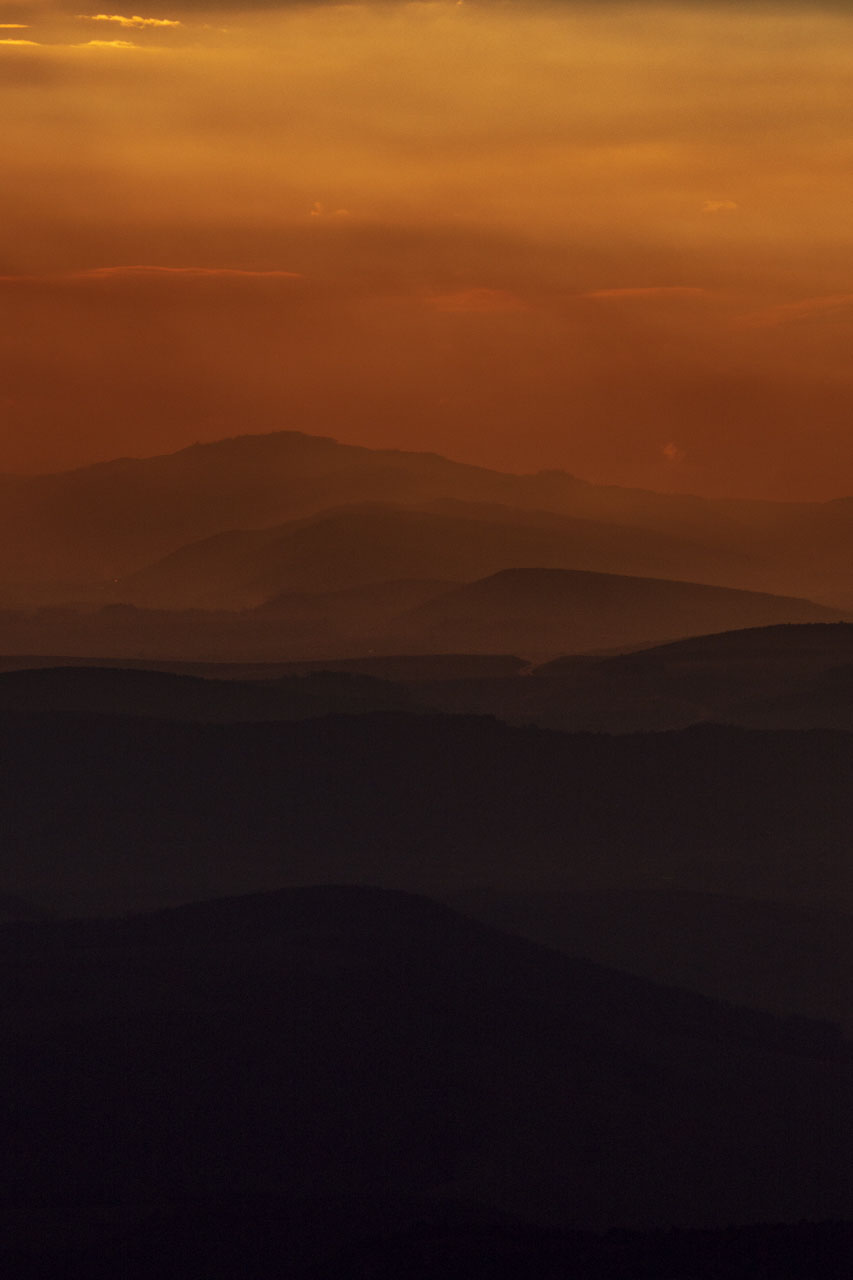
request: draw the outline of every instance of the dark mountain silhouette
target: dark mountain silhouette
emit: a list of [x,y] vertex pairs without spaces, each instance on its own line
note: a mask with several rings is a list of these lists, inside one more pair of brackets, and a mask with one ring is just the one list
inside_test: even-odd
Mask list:
[[493,714],[510,723],[533,724],[561,730],[618,733],[683,728],[696,723],[713,721],[756,728],[853,730],[853,625],[843,623],[782,625],[700,637],[615,655],[567,657],[536,666],[526,678],[496,678],[474,682],[458,680],[434,681],[417,689],[420,703],[450,714]]
[[236,611],[145,609],[119,603],[99,608],[53,608],[0,612],[0,651],[135,659],[233,663],[326,660],[401,654],[517,654],[529,660],[562,654],[630,648],[682,635],[778,623],[830,622],[845,616],[809,601],[674,581],[562,570],[529,568],[502,571],[488,578],[449,589],[435,581],[386,582],[337,592],[282,594],[253,609]]
[[217,894],[346,879],[443,894],[475,888],[538,889],[658,887],[788,901],[847,911],[853,909],[849,835],[853,814],[853,735],[827,732],[773,734],[708,725],[677,733],[611,737],[509,727],[489,718],[412,716],[398,713],[332,717],[277,724],[204,725],[7,712],[0,715],[0,799],[5,835],[0,850],[0,890],[63,911],[122,910]]
[[[239,528],[249,533],[349,503],[394,503],[415,507],[458,502],[524,509],[639,530],[700,546],[695,562],[686,544],[670,565],[663,547],[653,569],[634,561],[581,566],[660,573],[735,586],[818,598],[843,607],[853,606],[849,578],[853,524],[853,502],[786,503],[716,500],[592,485],[560,471],[517,476],[453,462],[438,455],[364,449],[293,431],[237,437],[155,458],[120,460],[57,475],[3,479],[0,509],[0,581],[74,583],[112,580],[140,569],[192,542]],[[600,554],[607,555],[607,537],[625,554],[631,554],[625,536],[601,532]],[[593,530],[578,530],[578,555],[595,542]]]
[[0,674],[0,710],[137,716],[204,722],[292,720],[327,715],[333,712],[350,714],[390,710],[423,710],[404,685],[348,672],[315,671],[304,675],[283,676],[275,680],[248,680],[208,679],[153,670],[69,666],[30,669]]
[[524,660],[510,655],[431,654],[427,655],[377,655],[354,658],[273,663],[211,663],[145,660],[97,659],[51,655],[44,657],[33,655],[0,656],[0,673],[42,670],[47,668],[84,667],[102,669],[162,672],[208,680],[270,681],[289,676],[298,676],[329,672],[349,673],[402,683],[497,678],[518,674],[529,666]]
[[[230,664],[101,659],[96,663],[74,658],[0,657],[0,709],[154,715],[168,718],[217,721],[290,719],[330,713],[399,709],[467,715],[493,715],[512,724],[531,724],[560,730],[620,733],[681,728],[709,721],[762,729],[853,729],[853,624],[788,624],[713,635],[607,657],[585,656],[559,659],[530,669],[522,658],[494,655],[397,655],[295,662]],[[152,675],[158,671],[169,677],[158,682]],[[334,672],[354,679],[329,679]]]
[[[589,729],[621,732],[647,728],[676,728],[708,719],[758,728],[853,728],[853,625],[841,623],[786,625],[742,630],[686,640],[590,662],[568,657],[538,666],[533,675],[546,684],[537,696],[534,685],[526,682],[514,719],[567,729]],[[441,697],[432,697],[433,705],[441,706]]]
[[[173,608],[192,606],[238,608],[256,605],[284,592],[333,592],[355,587],[370,587],[380,609],[384,602],[378,584],[412,582],[409,600],[398,588],[396,614],[426,601],[453,583],[473,580],[506,568],[535,566],[624,572],[672,577],[696,575],[724,582],[743,572],[743,563],[735,556],[722,557],[654,531],[626,528],[546,513],[526,512],[473,504],[449,504],[449,510],[427,511],[374,503],[341,509],[269,529],[225,533],[188,545],[115,585],[119,598],[143,605]],[[385,619],[377,612],[368,623],[374,629]]]
[[424,899],[366,889],[325,887],[214,902],[117,921],[5,926],[0,932],[4,986],[3,1200],[6,1206],[78,1204],[81,1213],[109,1202],[119,1210],[198,1197],[276,1194],[291,1206],[349,1196],[378,1201],[438,1194],[552,1226],[701,1225],[827,1218],[848,1209],[853,1105],[850,1046],[823,1023],[781,1022],[570,959],[475,923]]
[[450,898],[451,905],[495,926],[578,956],[663,983],[701,992],[707,996],[784,1015],[820,1017],[841,1024],[848,1036],[853,1032],[853,916],[826,908],[821,910],[789,902],[758,901],[722,895],[671,890],[662,884],[651,890],[597,890],[533,893],[478,890]]
[[[675,670],[681,668],[695,680],[710,669],[713,678],[724,672],[754,689],[756,682],[771,688],[773,681],[795,679],[814,675],[849,662],[853,656],[853,626],[845,623],[831,624],[782,624],[757,628],[742,628],[728,632],[688,637],[618,657],[614,664],[639,669],[643,667],[668,666]],[[574,657],[553,660],[536,668],[536,675],[573,674],[578,667]]]
[[390,635],[428,650],[508,651],[533,656],[562,648],[576,653],[710,631],[772,624],[839,620],[839,614],[811,602],[670,581],[549,569],[508,569],[480,581],[464,585],[409,612],[389,627]]

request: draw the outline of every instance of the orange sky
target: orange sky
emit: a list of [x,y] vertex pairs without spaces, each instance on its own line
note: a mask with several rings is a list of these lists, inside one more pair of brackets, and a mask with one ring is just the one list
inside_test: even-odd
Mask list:
[[236,11],[181,2],[103,14],[23,0],[0,6],[0,227],[0,471],[58,468],[116,455],[158,452],[237,432],[294,427],[365,444],[433,450],[517,471],[560,466],[596,481],[783,498],[853,494],[853,7],[817,6],[473,3],[292,6]]

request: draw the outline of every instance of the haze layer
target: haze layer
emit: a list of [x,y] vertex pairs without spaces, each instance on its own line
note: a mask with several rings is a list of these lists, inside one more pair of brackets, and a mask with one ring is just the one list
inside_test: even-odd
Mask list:
[[238,12],[177,2],[142,14],[85,14],[23,0],[0,8],[0,110],[15,125],[1,133],[0,471],[52,469],[123,454],[151,453],[244,430],[298,427],[373,446],[425,448],[508,469],[564,466],[593,480],[755,496],[830,498],[853,488],[850,210],[853,25],[849,5],[527,5],[425,4],[273,7]]

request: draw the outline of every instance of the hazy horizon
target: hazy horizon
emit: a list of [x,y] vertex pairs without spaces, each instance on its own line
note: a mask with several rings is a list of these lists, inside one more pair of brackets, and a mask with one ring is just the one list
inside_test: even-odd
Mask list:
[[0,5],[0,107],[15,124],[0,141],[4,243],[0,255],[1,472],[58,470],[109,457],[157,453],[243,431],[294,428],[372,447],[424,450],[515,473],[560,467],[594,482],[712,495],[821,499],[853,492],[849,118],[853,72],[853,16],[848,5],[608,4],[462,3],[231,6],[180,1],[139,14],[80,12],[77,4],[20,0]]

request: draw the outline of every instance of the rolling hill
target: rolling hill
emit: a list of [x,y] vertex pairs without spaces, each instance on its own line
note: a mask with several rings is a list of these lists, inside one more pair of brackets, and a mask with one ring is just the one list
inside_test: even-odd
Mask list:
[[[348,504],[389,503],[450,513],[455,502],[536,512],[532,525],[546,531],[548,513],[597,524],[599,531],[577,527],[578,547],[596,545],[601,556],[635,555],[630,563],[613,559],[604,564],[582,560],[577,567],[660,574],[819,599],[844,608],[852,605],[849,569],[853,539],[853,500],[793,504],[709,499],[592,485],[560,471],[517,476],[453,462],[437,455],[365,449],[290,430],[266,435],[240,436],[153,458],[123,459],[57,475],[3,478],[0,511],[0,581],[18,585],[10,599],[22,599],[22,584],[32,583],[33,599],[45,599],[46,584],[55,583],[55,599],[64,599],[81,584],[106,583],[136,572],[190,543],[242,529],[251,545],[252,533]],[[623,535],[600,527],[616,525],[635,532],[636,552],[632,552]],[[649,553],[660,557],[652,567],[636,559]]]
[[285,662],[422,654],[516,655],[537,662],[561,654],[629,648],[682,636],[778,623],[835,622],[845,615],[808,601],[674,581],[536,568],[504,570],[485,579],[447,589],[447,584],[431,580],[389,582],[324,593],[280,594],[258,607],[241,611],[145,609],[119,603],[98,608],[56,608],[0,612],[0,652],[176,662]]
[[11,925],[0,928],[0,958],[6,994],[2,1038],[5,1087],[0,1112],[6,1154],[0,1175],[5,1206],[76,1205],[80,1216],[108,1202],[116,1210],[267,1193],[280,1197],[298,1235],[299,1206],[307,1219],[323,1200],[358,1196],[368,1206],[433,1195],[550,1226],[720,1225],[839,1217],[848,1207],[853,1106],[850,1047],[822,1023],[787,1024],[565,957],[467,920],[426,899],[362,888],[329,886],[211,902],[124,920]]
[[[226,532],[179,549],[166,558],[114,584],[115,595],[134,604],[163,608],[243,608],[257,605],[283,593],[327,593],[369,587],[375,594],[383,583],[410,583],[412,592],[421,582],[423,599],[428,600],[431,584],[471,581],[511,567],[541,567],[649,574],[677,578],[695,574],[702,580],[726,581],[744,572],[742,558],[705,552],[702,547],[659,533],[579,519],[472,504],[451,506],[451,511],[426,511],[378,503],[342,508],[269,529]],[[400,603],[397,612],[421,602],[414,599]]]
[[574,735],[506,726],[492,719],[377,713],[267,724],[186,724],[150,719],[4,712],[0,717],[0,800],[4,815],[0,889],[39,906],[68,913],[158,906],[210,895],[347,879],[444,895],[474,889],[666,888],[783,901],[853,912],[853,872],[849,857],[849,832],[853,816],[853,735],[828,732],[760,732],[709,725],[671,734]]
[[466,584],[423,604],[397,620],[388,628],[391,639],[428,651],[517,652],[530,657],[562,651],[584,653],[689,635],[783,623],[829,622],[841,620],[838,613],[807,601],[681,582],[572,571],[510,568],[477,582]]
[[725,895],[676,890],[663,883],[652,889],[609,889],[539,893],[476,890],[449,898],[451,906],[501,929],[600,964],[731,1003],[767,1010],[778,1015],[818,1017],[840,1024],[848,1038],[853,1032],[853,915],[786,902],[753,900]]

